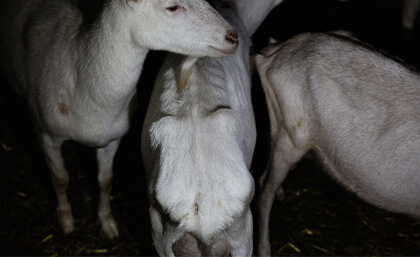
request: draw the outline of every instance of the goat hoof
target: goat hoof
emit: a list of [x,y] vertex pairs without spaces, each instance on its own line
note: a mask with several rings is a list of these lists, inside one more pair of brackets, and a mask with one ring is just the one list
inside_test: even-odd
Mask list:
[[118,227],[114,219],[111,217],[107,222],[103,222],[102,225],[101,234],[102,232],[103,236],[109,240],[113,240],[119,237],[119,234]]
[[74,230],[74,220],[72,216],[73,215],[59,215],[59,222],[61,230],[64,234],[65,235],[67,235],[73,232]]
[[74,221],[73,216],[71,213],[71,211],[62,211],[58,210],[57,215],[58,213],[58,221],[60,225],[61,231],[65,234],[63,235],[67,235],[73,232],[74,230]]

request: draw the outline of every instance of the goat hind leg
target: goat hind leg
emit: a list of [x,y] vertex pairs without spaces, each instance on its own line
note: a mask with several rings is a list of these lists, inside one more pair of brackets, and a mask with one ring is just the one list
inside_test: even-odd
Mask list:
[[98,179],[100,192],[99,201],[98,211],[98,215],[102,230],[105,235],[108,239],[112,239],[119,236],[118,228],[114,218],[113,218],[110,205],[110,194],[112,186],[113,170],[113,161],[120,142],[120,140],[116,140],[111,142],[106,146],[102,148],[97,148],[97,159],[99,171],[98,174]]
[[280,140],[276,140],[271,150],[272,151],[269,163],[264,175],[264,180],[260,180],[260,187],[261,191],[258,200],[258,222],[259,232],[258,255],[263,256],[270,256],[271,251],[271,247],[269,239],[269,218],[275,196],[283,198],[283,191],[281,185],[287,175],[290,168],[298,161],[302,158],[306,151],[304,148],[300,149],[294,145],[284,129],[280,129],[279,134]]

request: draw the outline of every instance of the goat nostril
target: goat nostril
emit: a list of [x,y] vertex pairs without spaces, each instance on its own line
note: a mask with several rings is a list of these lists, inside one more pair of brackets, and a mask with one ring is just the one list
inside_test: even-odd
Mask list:
[[228,31],[225,37],[226,40],[232,44],[238,44],[238,34],[235,30],[232,30]]

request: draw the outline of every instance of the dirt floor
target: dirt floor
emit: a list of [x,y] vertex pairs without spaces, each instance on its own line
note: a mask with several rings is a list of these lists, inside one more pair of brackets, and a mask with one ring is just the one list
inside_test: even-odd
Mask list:
[[[0,255],[95,255],[99,256],[116,255],[120,256],[135,255],[148,256],[156,254],[152,244],[148,214],[148,202],[145,189],[146,181],[140,153],[140,136],[142,123],[148,103],[153,81],[164,53],[152,52],[147,60],[139,88],[140,104],[130,132],[124,139],[116,158],[114,185],[112,195],[113,212],[119,226],[121,238],[110,242],[101,237],[96,216],[96,208],[98,199],[94,150],[72,143],[66,144],[63,150],[70,177],[69,197],[71,201],[77,229],[71,236],[63,236],[58,229],[55,208],[56,201],[47,169],[36,140],[24,102],[8,88],[4,77],[0,76]],[[404,216],[386,212],[366,203],[349,193],[323,173],[321,167],[312,159],[303,159],[284,181],[285,201],[275,203],[271,217],[271,231],[272,251],[274,255],[318,255],[373,256],[382,255],[395,256],[420,255],[420,222]],[[272,12],[254,36],[255,50],[259,50],[266,45],[268,37],[284,40],[303,31],[328,31],[340,29],[349,30],[361,39],[404,60],[415,67],[420,68],[420,51],[415,47],[419,43],[420,27],[411,34],[401,30],[401,0],[352,0],[345,2],[334,0],[286,0]],[[256,181],[265,168],[268,154],[268,123],[266,107],[258,77],[254,75],[253,98],[258,131],[258,137],[252,171]]]

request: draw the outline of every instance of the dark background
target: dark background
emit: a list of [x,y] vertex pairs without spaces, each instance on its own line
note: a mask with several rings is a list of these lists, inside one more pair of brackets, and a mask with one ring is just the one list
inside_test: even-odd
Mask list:
[[[47,169],[35,137],[25,104],[8,86],[4,76],[0,73],[0,255],[156,255],[151,240],[146,191],[146,180],[140,153],[140,133],[155,75],[164,56],[164,52],[151,52],[145,64],[145,68],[139,83],[139,106],[133,123],[118,152],[115,163],[115,174],[112,201],[113,212],[119,226],[120,238],[111,243],[100,236],[96,213],[98,198],[98,188],[96,178],[97,169],[93,150],[74,143],[67,143],[63,150],[70,179],[68,195],[72,204],[76,230],[72,235],[64,237],[58,230],[55,208],[56,201]],[[313,159],[303,159],[289,175],[284,184],[286,199],[281,202],[275,202],[271,217],[271,231],[272,253],[276,255],[420,255],[420,222],[401,215],[389,213],[365,203],[343,189],[322,172],[321,167]],[[268,17],[253,37],[256,52],[262,49],[270,36],[279,40],[285,40],[301,32],[310,31],[327,31],[343,29],[353,32],[357,37],[394,56],[401,58],[414,67],[420,67],[418,44],[420,31],[417,26],[412,33],[401,30],[402,0],[352,0],[345,2],[334,0],[285,0]],[[265,168],[268,156],[268,120],[265,102],[258,76],[254,75],[253,98],[258,132],[258,136],[252,171],[256,181]]]

